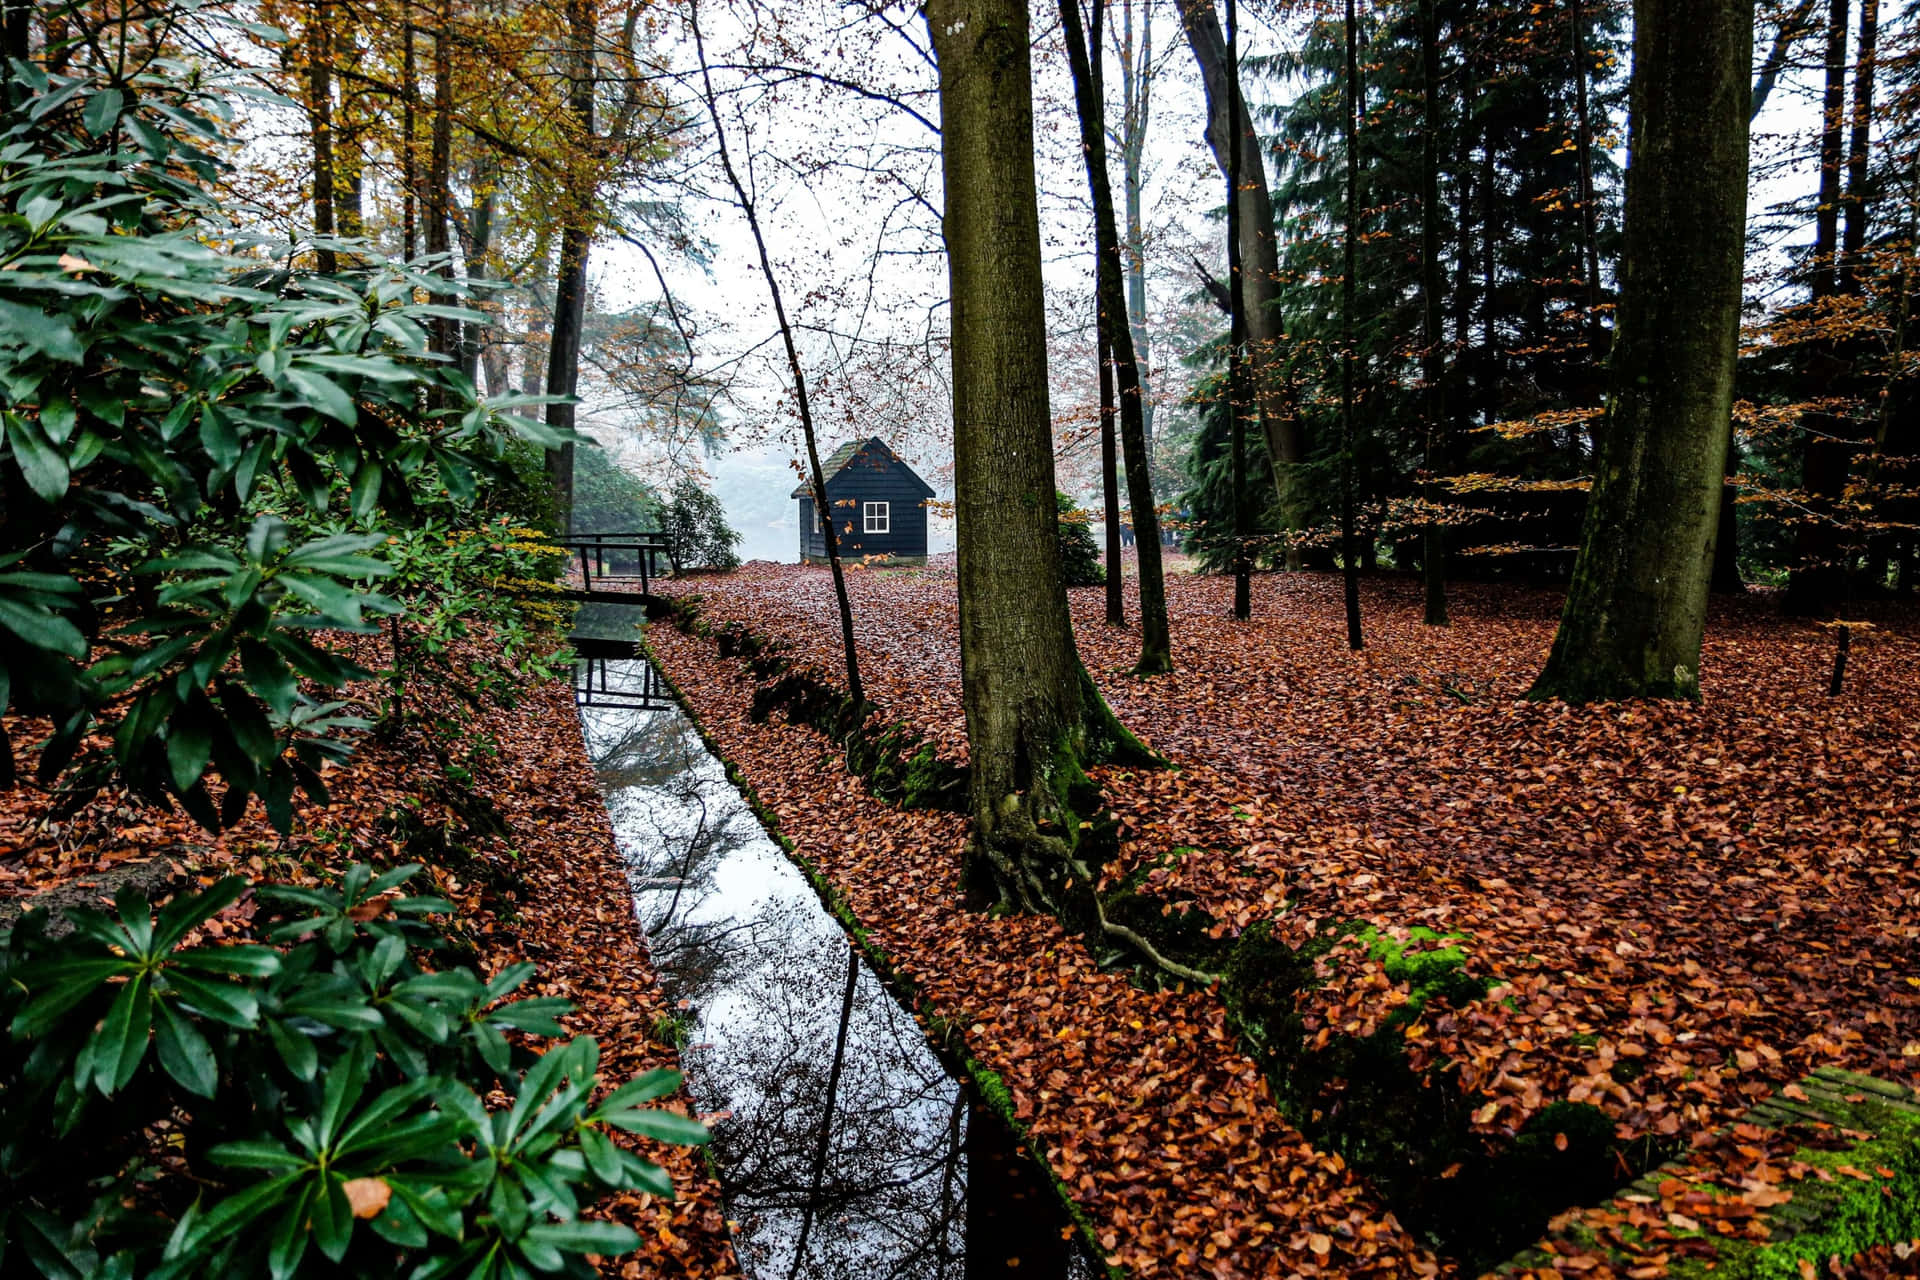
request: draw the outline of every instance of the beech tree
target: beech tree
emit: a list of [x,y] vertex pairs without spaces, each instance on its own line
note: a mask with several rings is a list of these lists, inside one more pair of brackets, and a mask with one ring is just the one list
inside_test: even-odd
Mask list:
[[924,12],[938,60],[951,309],[957,556],[963,691],[970,755],[972,831],[965,860],[970,896],[1021,910],[1097,916],[1089,870],[1074,856],[1080,829],[1076,811],[1093,794],[1083,766],[1134,749],[1085,672],[1075,649],[1055,534],[1055,486],[1048,403],[1044,307],[1032,130],[1033,116],[1027,6],[1020,0],[930,0]]
[[[1120,434],[1137,548],[1141,646],[1135,674],[1164,674],[1172,669],[1158,514],[1151,482],[1143,414],[1144,390],[1127,315],[1121,257],[1106,160],[1101,78],[1091,60],[1077,0],[1059,0],[1095,222],[1097,305],[1102,322],[1103,361],[1110,350],[1118,401]],[[1099,24],[1103,0],[1094,0],[1094,50],[1099,49]]]
[[1147,325],[1146,272],[1146,239],[1143,207],[1146,176],[1146,151],[1154,84],[1164,61],[1157,61],[1153,40],[1153,0],[1118,0],[1116,21],[1108,24],[1111,45],[1120,73],[1120,111],[1117,126],[1107,126],[1107,138],[1120,149],[1125,223],[1124,239],[1127,306],[1144,391],[1143,421],[1149,455],[1153,454],[1155,404],[1150,391],[1149,331]]
[[1531,696],[1583,701],[1639,696],[1697,699],[1704,616],[1729,434],[1744,259],[1753,9],[1745,0],[1636,0],[1620,319],[1614,342],[1608,417],[1578,559],[1555,644]]
[[[1247,390],[1247,282],[1240,249],[1241,205],[1239,198],[1241,157],[1246,148],[1236,145],[1230,149],[1226,198],[1226,232],[1228,278],[1229,350],[1227,364],[1227,400],[1230,419],[1229,444],[1232,493],[1232,528],[1234,588],[1232,617],[1245,622],[1251,615],[1251,569],[1245,419],[1252,405]],[[1236,0],[1227,0],[1228,91],[1232,100],[1229,118],[1238,121],[1244,113],[1239,98],[1238,24]]]

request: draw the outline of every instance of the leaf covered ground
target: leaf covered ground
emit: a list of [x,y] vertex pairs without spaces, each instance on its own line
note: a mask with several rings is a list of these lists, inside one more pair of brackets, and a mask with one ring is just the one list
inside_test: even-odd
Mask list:
[[[1844,696],[1827,698],[1832,632],[1782,619],[1765,595],[1715,604],[1703,667],[1704,705],[1527,703],[1523,696],[1552,639],[1558,596],[1511,588],[1457,588],[1451,629],[1423,628],[1416,583],[1369,581],[1363,591],[1369,649],[1346,650],[1336,578],[1280,574],[1256,579],[1252,624],[1229,619],[1230,582],[1182,575],[1170,579],[1176,674],[1148,681],[1127,677],[1137,636],[1103,625],[1099,589],[1074,592],[1075,625],[1086,662],[1122,719],[1176,767],[1097,774],[1125,834],[1105,886],[1138,883],[1163,910],[1227,940],[1257,928],[1294,948],[1339,936],[1295,1006],[1307,1052],[1385,1028],[1417,1077],[1458,1089],[1478,1140],[1499,1149],[1561,1102],[1598,1106],[1623,1142],[1681,1151],[1734,1122],[1753,1102],[1823,1065],[1920,1081],[1920,886],[1913,845],[1920,772],[1912,679],[1920,638],[1914,614],[1890,609],[1856,639]],[[753,676],[706,641],[656,626],[652,643],[690,704],[806,857],[820,867],[977,1058],[1008,1079],[1016,1103],[1117,1259],[1138,1274],[1410,1273],[1435,1267],[1369,1186],[1286,1124],[1208,993],[1144,992],[1097,969],[1085,947],[1044,921],[987,919],[958,909],[958,818],[890,810],[871,799],[811,730],[747,719]],[[938,568],[852,573],[865,685],[887,721],[907,720],[954,762],[965,761],[952,573]],[[687,585],[707,623],[739,622],[837,683],[839,645],[825,571],[756,565]],[[1453,947],[1480,997],[1417,994],[1397,944]]]
[[[181,815],[159,812],[122,793],[106,793],[69,821],[48,821],[51,796],[29,785],[0,793],[0,911],[30,903],[98,905],[127,876],[159,892],[237,872],[280,882],[311,883],[357,862],[424,862],[439,894],[455,904],[454,935],[486,975],[524,959],[538,964],[537,994],[570,998],[579,1010],[566,1021],[571,1031],[599,1039],[603,1079],[618,1083],[656,1067],[678,1067],[678,1050],[654,1034],[669,1012],[635,926],[627,885],[566,683],[550,680],[527,684],[511,707],[488,706],[482,716],[449,697],[450,679],[419,680],[414,695],[421,721],[393,738],[363,734],[350,761],[325,771],[332,804],[298,806],[292,836],[280,837],[257,815],[215,838]],[[601,1263],[604,1275],[624,1277],[738,1275],[716,1183],[699,1150],[634,1139],[636,1149],[671,1172],[679,1198],[670,1204],[636,1192],[601,1202],[595,1213],[632,1227],[643,1239],[639,1252]],[[250,893],[207,926],[214,938],[246,937],[254,902]],[[46,725],[9,717],[6,727],[14,743],[32,745],[45,735]],[[462,677],[486,650],[474,641],[454,648],[452,677]],[[387,665],[379,646],[361,638],[355,656],[369,669]],[[377,689],[358,685],[362,714],[372,714]],[[686,1095],[669,1105],[688,1110]]]

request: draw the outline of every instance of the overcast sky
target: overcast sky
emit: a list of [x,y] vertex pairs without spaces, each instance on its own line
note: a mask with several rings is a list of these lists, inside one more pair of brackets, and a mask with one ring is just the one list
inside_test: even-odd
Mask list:
[[[772,90],[742,91],[742,76],[720,68],[713,75],[735,163],[754,185],[758,210],[790,314],[799,322],[823,453],[845,438],[880,434],[946,497],[952,496],[944,360],[946,273],[934,210],[940,203],[937,139],[913,113],[938,120],[924,27],[917,17],[847,23],[848,8],[818,0],[779,5],[780,38],[803,44],[828,74],[902,96],[908,111],[819,84],[792,81]],[[710,268],[665,261],[670,286],[698,322],[701,365],[726,379],[729,440],[706,468],[742,539],[742,558],[793,560],[797,550],[794,461],[801,452],[783,356],[747,225],[714,164],[706,179],[711,197],[688,206],[713,253]],[[1151,6],[1156,62],[1147,190],[1150,312],[1176,307],[1194,286],[1173,252],[1192,246],[1217,265],[1225,255],[1207,215],[1221,203],[1220,181],[1201,133],[1205,104],[1171,5]],[[1036,135],[1043,243],[1055,323],[1056,417],[1071,411],[1076,366],[1066,360],[1091,284],[1090,218],[1067,77],[1051,6],[1035,6]],[[1800,151],[1818,120],[1818,74],[1802,68],[1785,76],[1755,126],[1753,214],[1812,187],[1811,166],[1781,164],[1781,155]],[[619,310],[660,296],[653,269],[637,250],[617,242],[596,247],[592,276],[602,306]],[[721,9],[702,9],[709,59],[720,66],[737,60],[746,32]],[[625,460],[642,462],[650,451],[611,413],[590,408],[582,419]],[[1249,22],[1242,34],[1243,56],[1275,52],[1298,41],[1300,29]],[[1118,67],[1108,48],[1108,117],[1119,119]],[[690,39],[667,48],[677,68],[697,66]],[[951,521],[934,520],[934,551],[951,549]],[[1283,87],[1254,82],[1247,89],[1256,100]],[[703,111],[689,79],[684,99],[689,110]],[[1818,57],[1817,41],[1807,41],[1800,62]],[[1156,366],[1184,353],[1159,350]]]

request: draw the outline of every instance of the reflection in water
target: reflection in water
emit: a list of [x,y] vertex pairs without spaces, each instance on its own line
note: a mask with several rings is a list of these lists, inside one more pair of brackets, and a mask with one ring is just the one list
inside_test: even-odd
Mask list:
[[634,886],[637,913],[669,997],[688,1012],[690,1045],[683,1057],[702,1109],[728,1113],[714,1128],[714,1144],[743,1265],[755,1280],[830,1278],[1090,1277],[1093,1273],[1063,1238],[1065,1215],[1001,1121],[944,1071],[917,1025],[867,969],[800,873],[766,834],[681,713],[617,701],[652,688],[653,673],[639,660],[597,659],[603,695],[581,707],[583,729]]

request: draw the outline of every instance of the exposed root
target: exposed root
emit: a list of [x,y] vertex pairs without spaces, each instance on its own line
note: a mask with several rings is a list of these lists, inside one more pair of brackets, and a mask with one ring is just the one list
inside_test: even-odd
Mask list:
[[1099,923],[1103,931],[1126,942],[1147,957],[1152,963],[1171,974],[1203,986],[1211,986],[1223,980],[1223,976],[1209,973],[1183,964],[1164,955],[1146,938],[1131,928],[1108,919],[1096,896],[1095,905]]

